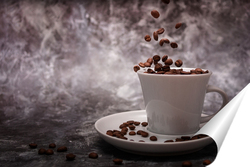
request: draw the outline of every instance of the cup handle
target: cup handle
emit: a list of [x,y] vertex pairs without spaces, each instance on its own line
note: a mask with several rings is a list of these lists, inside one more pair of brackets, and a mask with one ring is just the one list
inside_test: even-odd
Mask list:
[[228,102],[228,97],[226,93],[219,88],[211,85],[208,85],[207,88],[206,93],[212,92],[216,92],[220,94],[222,98],[223,102],[222,105],[218,111],[211,115],[207,116],[201,117],[201,121],[199,122],[203,123],[207,122],[222,109]]

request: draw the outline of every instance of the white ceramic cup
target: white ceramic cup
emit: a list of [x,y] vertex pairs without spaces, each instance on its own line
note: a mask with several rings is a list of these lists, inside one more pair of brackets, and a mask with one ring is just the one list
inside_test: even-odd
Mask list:
[[[153,74],[144,73],[143,69],[137,72],[141,85],[147,115],[148,125],[148,130],[154,133],[169,135],[179,135],[192,134],[198,131],[201,123],[206,122],[212,118],[218,111],[212,115],[204,117],[201,116],[203,108],[204,101],[206,93],[211,92],[215,92],[219,93],[222,97],[222,104],[221,108],[227,104],[228,98],[225,92],[218,88],[214,86],[208,85],[209,78],[212,74],[211,72],[203,74],[191,75],[175,75]],[[195,68],[183,68],[184,71],[189,71]]]

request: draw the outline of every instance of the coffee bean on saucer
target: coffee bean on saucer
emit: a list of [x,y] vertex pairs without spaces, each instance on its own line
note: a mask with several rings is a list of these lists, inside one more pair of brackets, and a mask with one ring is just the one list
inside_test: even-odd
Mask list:
[[160,34],[164,33],[165,29],[163,28],[161,28],[157,30],[157,33]]
[[38,150],[38,154],[40,154],[41,155],[46,153],[46,149],[42,148]]
[[55,152],[51,149],[47,149],[49,150],[46,150],[45,154],[48,155],[53,155],[54,153]]
[[134,125],[130,125],[128,126],[130,130],[134,130],[135,128],[135,126]]
[[144,37],[145,41],[150,42],[151,40],[151,39],[150,35],[147,35]]
[[175,26],[176,29],[180,28],[182,25],[182,23],[177,23]]
[[161,71],[162,69],[162,64],[161,63],[157,63],[155,66],[154,70],[157,71]]
[[142,130],[138,130],[137,133],[139,135],[141,135]]
[[37,148],[37,144],[35,143],[30,143],[29,146],[31,148]]
[[143,131],[141,133],[142,138],[143,137],[148,137],[149,134],[147,132]]
[[121,159],[115,158],[117,159],[113,159],[113,162],[116,164],[122,164],[123,160]]
[[203,163],[203,165],[207,165],[211,164],[211,161],[207,159],[208,160],[204,160]]
[[151,64],[149,62],[145,62],[144,65],[146,67],[151,67]]
[[192,163],[189,161],[185,161],[182,163],[182,167],[192,167]]
[[145,127],[149,124],[146,122],[142,122],[141,125]]
[[132,131],[128,133],[130,134],[128,135],[136,135],[136,132]]
[[151,57],[147,59],[147,62],[151,64],[152,66],[153,61],[153,57],[152,59]]
[[122,124],[118,127],[121,129],[125,127],[127,127],[127,125],[123,123],[124,124]]
[[168,140],[164,141],[164,143],[171,142],[175,142],[172,140]]
[[152,141],[157,141],[157,137],[155,136],[151,136],[150,139]]
[[175,66],[180,67],[181,67],[183,63],[182,60],[178,59],[177,61],[176,59]]
[[67,147],[66,146],[62,146],[58,148],[57,151],[58,152],[66,152],[67,151]]
[[126,135],[127,133],[127,131],[123,130],[121,132],[122,135]]
[[152,9],[151,14],[154,18],[158,18],[160,15],[160,14],[157,10],[153,10]]
[[145,67],[144,63],[140,62],[139,65],[140,67],[145,68]]
[[66,159],[69,161],[73,161],[74,160],[76,156],[74,154],[70,153],[66,155]]
[[49,143],[49,148],[55,148],[56,146],[56,144],[55,143],[51,143],[50,145]]
[[94,152],[90,152],[92,153],[89,153],[89,158],[95,159],[98,158],[98,154]]
[[134,123],[135,126],[139,126],[140,124],[140,122],[136,121]]
[[132,139],[130,139],[130,141],[135,141]]
[[154,55],[153,58],[153,60],[158,62],[159,60],[160,62],[161,58],[159,55]]
[[128,138],[123,136],[119,139],[129,140],[128,139]]
[[113,131],[112,130],[109,130],[105,133],[108,134],[106,135],[113,136]]
[[128,131],[128,128],[126,127],[124,127],[120,130],[123,131]]
[[158,42],[158,32],[156,30],[153,34],[153,36],[156,42],[157,40]]
[[168,55],[164,55],[162,58],[162,62],[164,62],[168,59]]
[[171,42],[170,45],[172,48],[177,48],[178,46],[178,44],[174,42]]
[[190,136],[181,136],[181,139],[186,140],[190,140]]
[[137,65],[135,65],[133,69],[134,69],[135,73],[136,72],[140,70],[140,67]]
[[132,120],[130,120],[126,122],[130,125],[131,125],[135,122]]
[[185,140],[180,138],[176,138],[175,141],[178,142],[185,141]]
[[162,68],[163,71],[166,72],[170,71],[170,66],[168,65],[164,65]]
[[166,72],[164,71],[157,71],[156,75],[157,74],[164,74]]
[[170,0],[160,0],[164,3],[169,4],[170,2]]
[[143,140],[139,140],[139,142],[146,142]]

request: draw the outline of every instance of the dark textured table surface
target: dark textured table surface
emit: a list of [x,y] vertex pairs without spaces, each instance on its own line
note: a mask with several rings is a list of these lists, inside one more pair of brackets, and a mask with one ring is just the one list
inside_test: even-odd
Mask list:
[[[193,166],[204,166],[201,162],[205,159],[214,160],[217,152],[215,142],[196,152],[184,155],[159,157],[145,156],[132,154],[121,151],[103,140],[98,134],[94,127],[94,122],[100,118],[94,114],[89,113],[84,111],[80,112],[74,111],[70,112],[54,113],[43,111],[42,109],[34,114],[30,114],[26,116],[22,114],[17,114],[14,116],[7,116],[2,110],[0,113],[0,119],[1,123],[0,130],[0,166],[28,166],[26,167],[42,166],[118,166],[113,163],[113,158],[119,158],[124,160],[122,165],[127,166],[181,166],[183,161],[190,160],[193,164]],[[56,143],[57,147],[62,146],[67,146],[68,150],[67,152],[58,152],[54,149],[54,155],[39,155],[38,152],[39,148],[48,148],[49,143]],[[77,156],[74,161],[66,161],[65,155],[71,152]],[[90,152],[96,152],[100,156],[96,159],[91,159],[87,157]],[[33,142],[39,146],[33,150],[28,145]],[[115,111],[111,111],[109,114],[115,113]]]

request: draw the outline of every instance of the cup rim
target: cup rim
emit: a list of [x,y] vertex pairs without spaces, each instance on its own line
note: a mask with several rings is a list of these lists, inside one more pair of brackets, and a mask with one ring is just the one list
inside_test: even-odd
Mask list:
[[[211,75],[212,73],[209,69],[208,72],[208,73],[193,75],[177,74],[178,75],[166,74],[155,74],[145,73],[147,68],[144,68],[139,70],[136,72],[139,76],[139,74],[142,75],[148,75],[152,76],[167,77],[165,76],[172,77],[192,77],[190,76],[195,77],[204,76]],[[177,67],[173,67],[170,69],[183,69],[184,71],[188,71],[196,69],[197,68],[189,68],[183,67],[185,68]],[[206,71],[207,69],[203,69],[203,68],[201,69]]]

